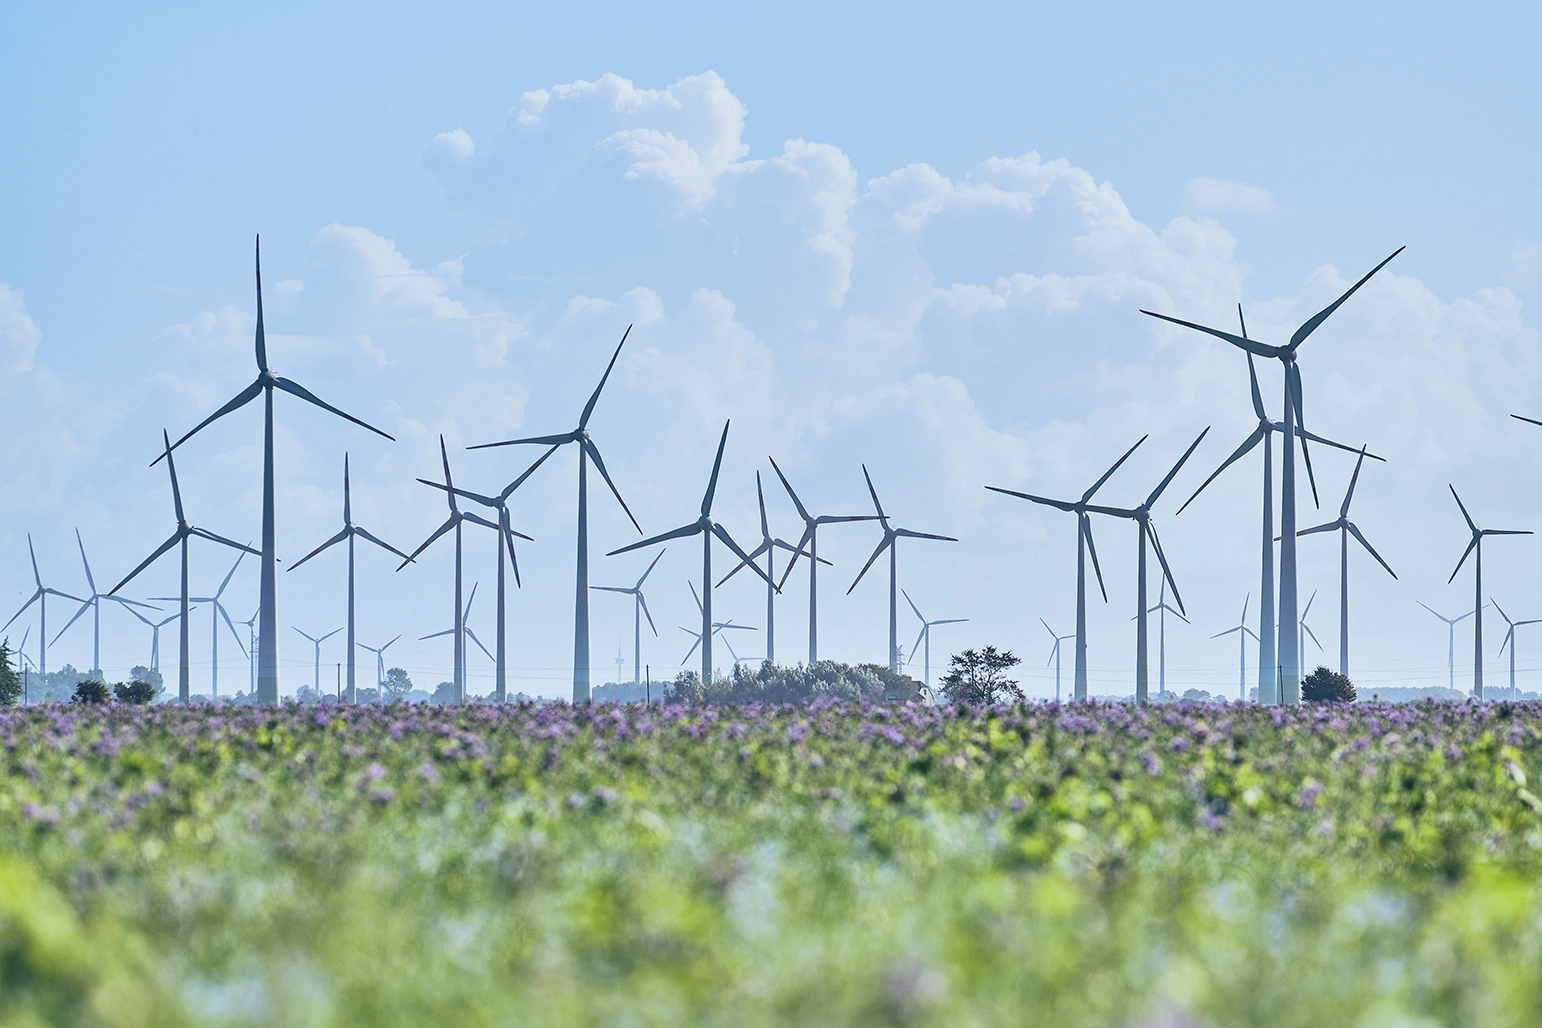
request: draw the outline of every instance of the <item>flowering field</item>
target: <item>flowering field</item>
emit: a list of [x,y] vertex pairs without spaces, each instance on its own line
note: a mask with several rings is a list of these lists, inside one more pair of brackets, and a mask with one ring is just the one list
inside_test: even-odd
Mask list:
[[0,795],[0,1024],[609,1025],[1536,1025],[1542,1017],[1542,802],[1526,785],[1537,773],[1542,710],[1505,704],[1280,708],[1048,706],[970,710],[818,704],[806,707],[27,708],[0,714],[5,776]]

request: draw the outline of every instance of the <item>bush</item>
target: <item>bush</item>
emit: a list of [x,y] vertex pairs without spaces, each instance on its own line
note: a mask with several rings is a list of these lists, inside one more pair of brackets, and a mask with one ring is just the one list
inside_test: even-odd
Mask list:
[[920,682],[876,664],[850,665],[832,661],[820,661],[813,664],[787,667],[763,661],[757,668],[744,663],[735,667],[732,676],[715,676],[710,683],[703,683],[694,671],[685,671],[663,685],[662,695],[666,702],[691,704],[802,703],[823,696],[834,699],[883,701],[897,703],[913,701],[919,697]]
[[95,705],[106,704],[111,701],[111,695],[106,684],[102,681],[90,678],[84,678],[77,683],[70,702],[78,704],[88,704]]
[[1332,671],[1325,666],[1318,666],[1302,683],[1301,695],[1304,702],[1354,702],[1356,698],[1355,688],[1348,677]]
[[131,704],[142,705],[152,703],[159,691],[153,683],[137,679],[125,684],[120,682],[113,685],[113,693],[118,701]]

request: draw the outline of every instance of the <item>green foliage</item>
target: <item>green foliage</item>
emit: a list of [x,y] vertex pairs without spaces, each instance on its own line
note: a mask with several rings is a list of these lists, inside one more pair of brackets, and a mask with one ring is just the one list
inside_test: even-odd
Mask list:
[[459,703],[461,698],[458,693],[453,681],[442,681],[437,686],[429,702],[438,705],[455,705]]
[[157,669],[142,665],[136,665],[130,669],[130,680],[148,683],[153,687],[155,696],[159,696],[164,691],[164,682],[161,672]]
[[112,689],[113,694],[119,702],[141,705],[153,702],[159,691],[156,686],[146,681],[136,679],[126,684],[121,682],[114,685]]
[[680,672],[673,681],[664,684],[662,694],[666,702],[693,704],[803,703],[822,697],[833,699],[906,702],[917,698],[920,683],[875,664],[850,665],[832,661],[819,661],[812,665],[783,666],[765,662],[757,666],[738,664],[730,676],[716,675],[712,682],[704,685],[694,671]]
[[91,678],[84,678],[78,682],[70,702],[77,704],[99,705],[108,703],[112,700],[112,695],[104,681]]
[[394,667],[387,670],[382,686],[385,702],[393,702],[403,699],[414,687],[412,682],[406,670],[398,667]]
[[1023,700],[1024,694],[1017,682],[1006,678],[1004,673],[1021,663],[1010,651],[997,651],[994,646],[988,645],[981,652],[970,649],[951,657],[949,671],[942,681],[941,692],[950,702],[960,704],[994,704]]
[[14,706],[23,696],[23,683],[12,663],[12,656],[8,637],[0,642],[0,706]]
[[1304,679],[1301,685],[1301,697],[1304,702],[1354,702],[1356,698],[1355,688],[1347,676],[1332,671],[1325,666],[1319,666]]

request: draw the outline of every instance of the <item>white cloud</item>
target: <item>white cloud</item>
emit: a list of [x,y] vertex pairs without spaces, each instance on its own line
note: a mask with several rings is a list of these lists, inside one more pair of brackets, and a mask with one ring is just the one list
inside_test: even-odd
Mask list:
[[1188,182],[1184,190],[1184,205],[1190,212],[1202,214],[1239,214],[1261,216],[1272,215],[1275,211],[1275,202],[1271,193],[1265,188],[1229,180],[1199,177]]
[[451,131],[438,134],[432,140],[433,147],[456,161],[465,161],[475,154],[475,144],[470,135],[463,128],[458,128]]
[[13,375],[32,370],[35,353],[41,340],[41,332],[32,320],[26,308],[24,294],[0,282],[0,372]]

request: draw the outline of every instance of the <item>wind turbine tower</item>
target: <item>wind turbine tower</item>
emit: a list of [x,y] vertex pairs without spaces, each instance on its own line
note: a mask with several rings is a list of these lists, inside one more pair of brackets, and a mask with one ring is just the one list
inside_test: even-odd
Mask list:
[[1053,643],[1052,650],[1046,665],[1052,662],[1055,667],[1055,701],[1057,705],[1061,700],[1061,642],[1075,638],[1074,634],[1058,635],[1053,631],[1044,619],[1040,618],[1041,623],[1052,637]]
[[[808,553],[793,546],[782,539],[771,535],[767,519],[760,473],[756,471],[757,494],[762,532],[762,543],[749,554],[753,560],[765,555],[766,596],[767,608],[766,661],[775,663],[775,598],[779,589],[770,580],[774,573],[775,551],[782,550],[793,554],[789,566],[799,557],[810,557]],[[745,566],[743,561],[716,583],[720,586]],[[819,562],[831,567],[831,562],[819,557]]]
[[1262,637],[1247,626],[1246,622],[1249,597],[1245,598],[1244,607],[1237,626],[1216,634],[1210,638],[1215,639],[1234,633],[1239,634],[1239,702],[1245,702],[1247,698],[1246,675],[1246,659],[1245,648],[1247,636],[1252,636],[1262,647],[1262,638],[1270,637],[1271,633],[1266,627]]
[[1473,698],[1483,700],[1482,608],[1482,539],[1487,536],[1534,534],[1529,530],[1505,530],[1481,529],[1475,524],[1453,487],[1449,486],[1454,497],[1471,532],[1471,541],[1448,581],[1453,581],[1469,554],[1475,554],[1474,673]]
[[1472,616],[1476,611],[1470,611],[1455,618],[1448,618],[1429,607],[1421,601],[1416,601],[1423,608],[1446,624],[1448,628],[1448,687],[1454,691],[1454,628],[1456,624],[1468,617]]
[[[654,568],[667,550],[661,550],[632,587],[591,586],[590,589],[619,593],[631,596],[634,600],[634,684],[640,684],[642,680],[642,666],[640,656],[640,627],[642,619],[645,615],[656,638],[658,633],[646,605],[642,587]],[[622,670],[618,664],[617,680],[619,681]]]
[[110,600],[129,610],[136,606],[154,610],[160,609],[149,604],[99,593],[95,585],[94,580],[78,529],[76,533],[90,594],[81,607],[55,637],[54,642],[89,609],[93,612],[93,674],[102,675],[100,656],[100,617],[101,601],[105,599]]
[[932,627],[949,624],[965,622],[969,619],[943,619],[928,621],[921,613],[908,594],[901,590],[915,615],[920,621],[922,627],[906,663],[912,661],[918,646],[923,648],[923,684],[930,687],[930,631]]
[[1508,645],[1510,651],[1509,666],[1509,698],[1513,701],[1516,697],[1516,680],[1515,631],[1519,626],[1531,624],[1542,623],[1542,619],[1533,619],[1517,621],[1512,621],[1492,597],[1491,602],[1509,627],[1498,654],[1502,655]]
[[314,666],[312,687],[319,696],[321,692],[319,684],[319,673],[321,644],[344,629],[337,629],[318,637],[314,637],[296,627],[295,630],[314,645]]
[[38,569],[30,533],[28,533],[29,555],[31,559],[36,587],[35,592],[0,630],[6,628],[18,618],[35,602],[39,604],[39,622],[40,634],[37,666],[40,679],[46,686],[47,665],[46,660],[47,643],[46,626],[46,601],[48,594],[80,602],[86,602],[81,598],[43,585]]

